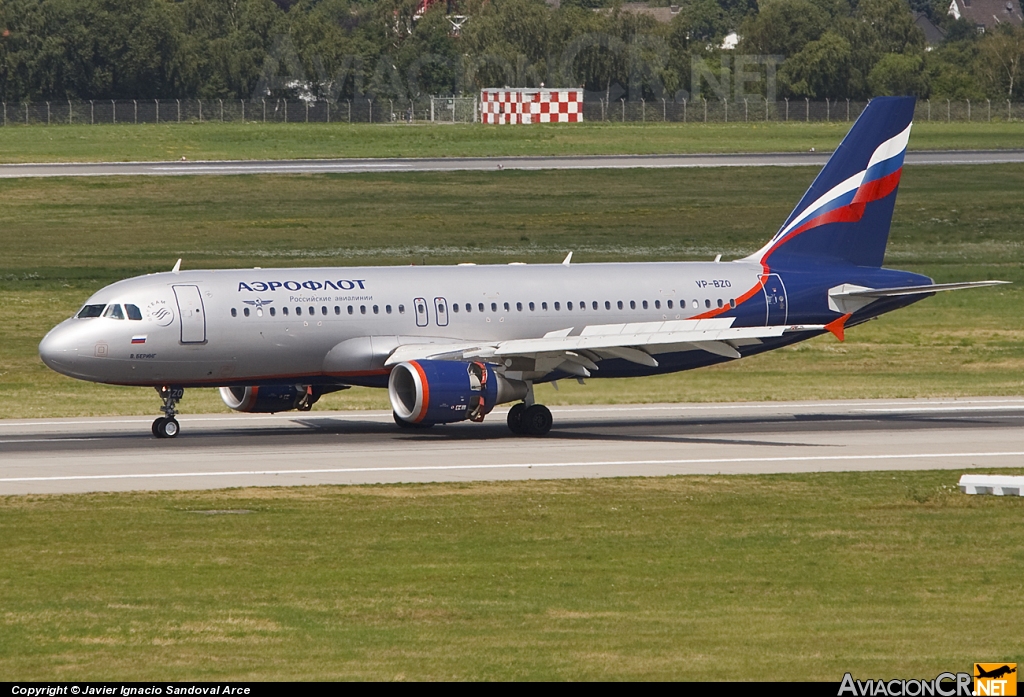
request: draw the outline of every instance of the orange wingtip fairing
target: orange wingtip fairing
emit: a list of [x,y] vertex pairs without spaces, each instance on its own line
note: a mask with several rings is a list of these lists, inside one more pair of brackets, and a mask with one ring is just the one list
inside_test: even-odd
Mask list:
[[825,329],[832,333],[841,343],[845,338],[845,324],[852,314],[848,313],[825,325]]

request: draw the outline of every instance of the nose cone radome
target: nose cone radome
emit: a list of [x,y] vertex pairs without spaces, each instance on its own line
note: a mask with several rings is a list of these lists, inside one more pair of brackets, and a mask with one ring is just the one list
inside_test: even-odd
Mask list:
[[42,340],[39,345],[39,355],[44,364],[53,370],[66,375],[73,375],[72,371],[75,361],[78,356],[78,348],[73,338],[74,333],[65,322],[50,331]]

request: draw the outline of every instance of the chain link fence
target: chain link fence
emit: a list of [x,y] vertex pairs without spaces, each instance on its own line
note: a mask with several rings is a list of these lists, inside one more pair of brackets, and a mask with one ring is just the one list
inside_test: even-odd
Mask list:
[[[399,100],[362,98],[332,102],[274,99],[248,100],[105,100],[2,103],[2,126],[33,125],[231,122],[268,123],[394,123],[398,122],[473,123],[480,121],[480,106],[476,97],[426,97],[415,100]],[[609,100],[598,98],[583,102],[584,121],[720,123],[747,122],[852,122],[863,110],[868,102],[845,100],[812,101],[804,99],[771,101],[760,98],[736,100],[710,99],[682,100]],[[1005,100],[959,101],[939,99],[917,101],[915,117],[916,122],[969,122],[1024,121],[1024,103]]]

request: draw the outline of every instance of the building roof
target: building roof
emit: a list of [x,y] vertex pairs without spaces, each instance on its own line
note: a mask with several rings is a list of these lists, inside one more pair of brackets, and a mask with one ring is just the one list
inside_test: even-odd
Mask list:
[[936,46],[944,40],[945,36],[945,32],[935,24],[924,14],[924,13],[914,12],[914,22],[917,27],[921,29],[925,36],[927,46]]
[[624,3],[621,7],[622,11],[631,13],[648,15],[660,22],[666,23],[671,22],[674,17],[680,12],[680,5],[674,5],[667,7],[650,7],[645,3],[635,2],[633,3]]
[[1019,26],[1024,24],[1024,15],[1021,8],[1020,0],[952,0],[947,13],[958,19],[962,17],[980,27],[990,28],[1000,23],[1007,22]]

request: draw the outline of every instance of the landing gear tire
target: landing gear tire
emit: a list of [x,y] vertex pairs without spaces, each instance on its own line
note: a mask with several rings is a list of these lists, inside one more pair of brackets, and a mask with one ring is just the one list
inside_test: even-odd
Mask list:
[[152,429],[153,435],[158,438],[173,438],[177,436],[180,430],[178,422],[174,418],[162,417],[157,419],[153,422]]
[[534,436],[545,436],[550,430],[553,423],[553,418],[549,409],[543,405],[535,404],[523,410],[521,421],[522,432],[527,435]]
[[432,427],[434,424],[426,423],[418,423],[406,421],[400,418],[394,411],[393,416],[395,422],[399,427],[409,429],[424,429]]
[[521,435],[525,433],[523,425],[523,416],[526,406],[522,403],[518,403],[513,406],[508,413],[507,420],[507,425],[513,434]]

